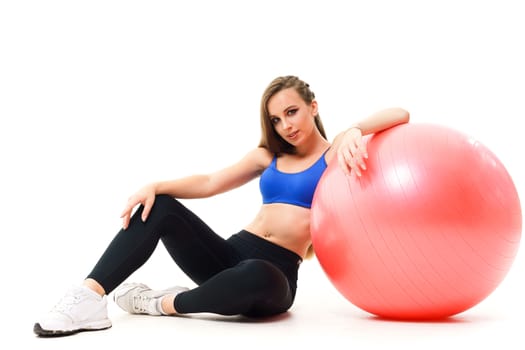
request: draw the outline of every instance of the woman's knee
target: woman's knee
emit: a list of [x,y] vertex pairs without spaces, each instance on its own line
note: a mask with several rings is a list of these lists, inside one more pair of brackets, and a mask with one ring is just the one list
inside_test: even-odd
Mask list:
[[179,211],[182,205],[178,200],[171,196],[163,194],[159,194],[161,195],[156,195],[150,215],[156,216],[157,215],[165,216],[167,214],[173,213]]
[[155,196],[155,199],[154,206],[158,207],[161,206],[171,206],[175,205],[178,201],[173,197],[169,195],[163,194],[159,194]]
[[[182,206],[179,201],[172,197],[168,195],[156,195],[155,200],[152,207],[147,219],[145,223],[148,224],[148,223],[157,225],[159,222],[159,220],[164,220],[164,218],[173,213],[180,211],[180,207]],[[138,221],[142,222],[142,213],[144,209],[144,205],[140,205],[137,210],[134,214],[132,220]]]

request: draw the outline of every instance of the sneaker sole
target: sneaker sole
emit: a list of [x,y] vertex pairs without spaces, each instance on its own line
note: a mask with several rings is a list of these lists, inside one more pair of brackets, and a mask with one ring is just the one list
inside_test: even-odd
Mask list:
[[101,324],[103,325],[93,327],[93,326],[86,328],[80,328],[72,330],[47,330],[42,328],[39,323],[36,323],[33,328],[33,332],[37,335],[41,337],[58,337],[72,335],[81,332],[95,331],[104,330],[112,327],[112,324],[108,321]]

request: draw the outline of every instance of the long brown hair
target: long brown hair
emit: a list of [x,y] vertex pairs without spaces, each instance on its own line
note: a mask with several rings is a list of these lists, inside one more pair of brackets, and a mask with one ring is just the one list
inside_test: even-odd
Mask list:
[[[293,87],[306,104],[311,104],[315,98],[315,94],[311,90],[307,83],[295,76],[289,75],[275,78],[264,91],[261,101],[260,110],[261,134],[261,139],[258,146],[267,149],[278,156],[283,153],[293,154],[296,153],[295,147],[284,140],[275,130],[270,118],[268,107],[269,99],[282,90]],[[327,140],[327,137],[321,120],[318,113],[314,118],[316,126],[322,136]],[[313,245],[309,245],[306,255],[306,259],[313,257],[314,253]]]
[[[280,91],[285,89],[292,88],[298,93],[305,103],[310,104],[315,99],[315,95],[311,90],[308,84],[296,76],[289,75],[275,78],[264,91],[261,101],[260,110],[261,134],[261,139],[258,146],[267,149],[278,156],[283,153],[293,154],[296,152],[295,147],[287,142],[275,131],[269,115],[268,107],[268,103],[271,98]],[[316,126],[324,138],[327,139],[325,131],[321,120],[318,113],[314,118]]]

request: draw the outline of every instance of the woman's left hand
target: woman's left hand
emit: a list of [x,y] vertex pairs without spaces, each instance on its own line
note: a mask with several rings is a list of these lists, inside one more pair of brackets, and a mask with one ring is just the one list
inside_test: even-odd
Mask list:
[[342,135],[341,140],[337,149],[337,157],[339,165],[345,174],[350,175],[352,171],[358,176],[362,176],[362,171],[366,169],[365,159],[367,159],[368,155],[365,142],[364,142],[362,133],[360,128],[353,127],[349,129]]

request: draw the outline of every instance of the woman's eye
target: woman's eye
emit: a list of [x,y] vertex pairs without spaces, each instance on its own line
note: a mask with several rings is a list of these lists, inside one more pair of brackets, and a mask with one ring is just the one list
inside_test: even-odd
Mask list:
[[291,109],[287,111],[287,115],[290,116],[295,115],[297,111],[297,109]]
[[280,120],[279,118],[271,118],[272,125],[273,123],[274,125],[278,123]]

